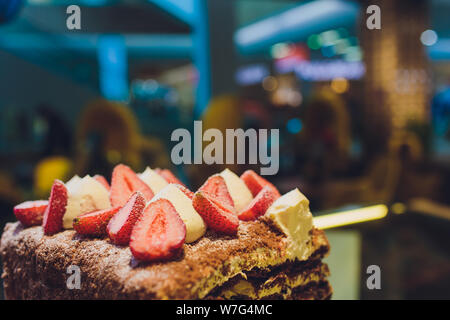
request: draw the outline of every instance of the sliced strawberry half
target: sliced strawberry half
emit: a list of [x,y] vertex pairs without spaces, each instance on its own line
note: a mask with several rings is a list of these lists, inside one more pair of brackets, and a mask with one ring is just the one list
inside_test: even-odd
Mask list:
[[239,224],[239,220],[237,216],[230,207],[223,203],[220,203],[216,198],[212,197],[207,193],[203,191],[197,191],[194,195],[193,201],[193,205],[195,209],[202,217],[207,225],[212,229],[216,231],[221,232],[232,235],[236,234]]
[[150,201],[154,195],[150,187],[138,177],[136,173],[132,169],[125,165],[119,163],[114,169],[112,174],[110,194],[110,198],[112,206],[123,206],[127,201],[133,193],[139,191],[145,197],[146,201]]
[[141,215],[144,209],[146,204],[146,200],[143,195],[139,192],[134,192],[124,206],[112,217],[107,226],[107,232],[112,242],[119,245],[128,245],[133,227]]
[[207,181],[200,187],[198,191],[201,191],[208,194],[208,195],[216,200],[221,203],[225,204],[234,208],[234,203],[229,192],[225,181],[223,177],[219,174],[215,174],[207,179]]
[[36,201],[27,201],[15,206],[13,210],[16,217],[25,227],[40,225],[42,225],[43,217],[45,211],[48,205],[48,200],[38,200]]
[[164,169],[156,168],[155,171],[169,183],[179,184],[183,186],[185,186],[170,170],[166,169]]
[[119,211],[121,207],[118,206],[106,209],[83,214],[77,217],[73,221],[73,226],[76,232],[83,235],[103,236],[107,234],[107,226],[112,217]]
[[47,235],[51,235],[56,233],[62,230],[63,226],[63,217],[66,210],[68,195],[67,189],[63,182],[59,180],[55,180],[52,186],[50,196],[47,207],[44,213],[42,226],[43,224],[44,233]]
[[93,178],[102,184],[108,191],[110,190],[110,186],[108,182],[104,176],[96,174]]
[[173,205],[167,199],[160,199],[150,203],[133,229],[130,242],[130,249],[135,258],[144,261],[167,260],[178,254],[181,249],[186,237],[186,227]]
[[280,194],[277,188],[271,183],[267,180],[256,173],[252,170],[247,170],[242,174],[240,178],[242,179],[249,189],[254,197],[256,197],[259,192],[266,186],[270,186],[280,197]]
[[246,209],[245,209],[238,215],[239,219],[247,221],[254,220],[260,216],[264,215],[267,210],[272,204],[274,201],[280,197],[280,195],[277,190],[274,190],[270,185],[266,185],[256,196],[249,204]]
[[178,189],[179,189],[187,196],[192,200],[194,195],[194,193],[186,187],[183,187],[185,186],[179,184],[175,184]]

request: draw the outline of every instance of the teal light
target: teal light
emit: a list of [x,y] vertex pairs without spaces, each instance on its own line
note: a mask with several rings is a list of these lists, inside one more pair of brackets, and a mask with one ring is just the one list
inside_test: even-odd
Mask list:
[[336,52],[335,53],[335,49],[333,45],[328,45],[330,46],[323,46],[321,49],[322,55],[328,58],[335,56]]
[[347,38],[349,35],[349,33],[347,29],[343,27],[339,28],[338,27],[337,31],[339,34],[340,38]]
[[303,127],[301,120],[298,118],[291,118],[293,119],[288,120],[286,127],[287,127],[288,132],[292,134],[296,134],[299,133],[302,129],[302,125]]

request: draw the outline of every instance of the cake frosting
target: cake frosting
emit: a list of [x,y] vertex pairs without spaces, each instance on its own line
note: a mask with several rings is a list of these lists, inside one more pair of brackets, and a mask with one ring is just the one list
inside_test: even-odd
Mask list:
[[81,178],[76,176],[70,180],[65,184],[68,192],[68,195],[66,211],[63,217],[63,227],[70,230],[73,226],[73,219],[84,213],[106,209],[111,207],[108,190],[99,182],[87,174],[85,177]]
[[310,237],[309,233],[313,226],[312,215],[309,208],[309,200],[296,188],[277,199],[269,208],[265,214],[266,218],[273,222],[275,226],[281,230],[287,236],[288,248],[287,253],[290,259],[306,260],[311,253]]
[[168,182],[156,172],[148,166],[142,173],[138,174],[139,178],[143,181],[150,187],[154,194],[158,193],[159,192],[168,185]]
[[178,213],[186,226],[186,235],[185,242],[188,243],[194,242],[204,235],[206,231],[206,226],[201,216],[197,213],[192,204],[192,200],[186,195],[174,184],[169,184],[160,191],[154,197],[151,201],[152,202],[162,198],[170,201],[175,208]]
[[237,212],[241,212],[251,201],[253,197],[250,191],[242,179],[233,172],[227,168],[219,174],[224,178],[224,179],[231,197],[234,203],[235,208]]

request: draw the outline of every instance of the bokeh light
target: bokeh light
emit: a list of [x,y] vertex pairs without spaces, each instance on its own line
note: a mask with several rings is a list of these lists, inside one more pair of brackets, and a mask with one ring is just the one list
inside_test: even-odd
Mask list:
[[344,78],[336,78],[331,81],[331,87],[333,91],[340,94],[345,92],[348,90],[349,86],[348,80]]
[[420,39],[422,43],[423,44],[427,46],[431,46],[435,44],[437,42],[438,38],[437,33],[433,30],[427,29],[429,30],[426,30],[421,34]]
[[287,121],[286,127],[289,133],[294,134],[296,134],[300,132],[302,128],[302,123],[300,119],[298,118],[293,118]]
[[267,91],[271,91],[275,90],[278,86],[278,82],[276,78],[272,76],[268,76],[264,78],[262,84],[263,88]]

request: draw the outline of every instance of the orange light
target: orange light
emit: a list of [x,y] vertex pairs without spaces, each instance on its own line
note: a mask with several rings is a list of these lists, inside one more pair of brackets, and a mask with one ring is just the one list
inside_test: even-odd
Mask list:
[[331,82],[331,86],[332,90],[339,94],[343,93],[347,91],[349,87],[349,83],[347,79],[343,78],[334,78]]

